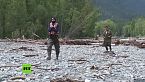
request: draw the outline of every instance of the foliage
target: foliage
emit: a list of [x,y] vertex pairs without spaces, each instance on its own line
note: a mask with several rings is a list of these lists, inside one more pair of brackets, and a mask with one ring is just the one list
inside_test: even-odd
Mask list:
[[96,22],[95,31],[96,31],[96,35],[102,35],[103,32],[101,31],[103,31],[105,26],[109,26],[110,30],[111,30],[113,35],[116,35],[117,33],[117,26],[115,22],[110,19],[107,19],[107,20]]
[[123,35],[125,36],[129,36],[133,37],[138,36],[144,36],[145,34],[145,18],[143,17],[141,17],[133,20],[123,27]]
[[93,31],[95,24],[94,24],[98,16],[100,15],[98,11],[92,4],[92,0],[0,0],[0,31],[0,37],[3,38],[7,37],[12,38],[12,37],[15,38],[22,37],[23,35],[27,38],[31,38],[33,37],[33,33],[38,35],[42,38],[46,38],[47,36],[47,27],[51,17],[56,17],[58,22],[59,22],[61,29],[61,37],[66,37],[70,38],[75,37],[84,37],[91,36],[93,35]]

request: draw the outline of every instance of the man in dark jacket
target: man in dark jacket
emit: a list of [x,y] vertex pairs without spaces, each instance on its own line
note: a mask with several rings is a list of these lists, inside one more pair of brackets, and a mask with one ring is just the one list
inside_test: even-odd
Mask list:
[[110,51],[112,50],[111,45],[111,40],[112,34],[108,26],[105,26],[105,29],[103,34],[104,38],[104,45],[106,49],[106,51],[108,51],[108,47],[109,45]]
[[57,61],[58,59],[60,50],[59,39],[58,41],[59,30],[59,26],[57,22],[56,23],[56,18],[52,17],[54,18],[51,18],[51,21],[48,25],[48,37],[49,35],[48,40],[48,50],[47,48],[48,55],[47,60],[51,60],[51,54],[52,46],[54,45],[55,46],[56,56]]

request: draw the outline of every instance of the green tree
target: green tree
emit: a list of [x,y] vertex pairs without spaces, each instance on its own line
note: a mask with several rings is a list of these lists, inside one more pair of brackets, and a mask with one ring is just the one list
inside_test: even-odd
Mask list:
[[109,26],[109,27],[111,30],[113,35],[116,36],[117,34],[117,24],[113,21],[111,19],[107,19],[107,20],[96,22],[95,31],[96,31],[96,35],[102,35],[103,31],[105,26]]
[[11,38],[11,37],[15,38],[22,37],[23,35],[27,38],[32,38],[32,35],[35,34],[41,37],[42,38],[46,38],[47,36],[47,29],[49,21],[52,16],[56,17],[58,22],[59,22],[61,29],[61,37],[66,37],[70,38],[77,37],[88,37],[86,36],[92,37],[93,35],[93,29],[95,25],[95,22],[100,13],[98,13],[98,11],[92,4],[92,0],[48,0],[0,0],[0,30],[2,30],[0,33],[0,37],[7,37]]
[[129,36],[133,37],[140,36],[144,36],[145,34],[145,18],[141,17],[142,18],[138,18],[133,20],[123,27],[123,32],[124,36],[129,37],[127,36],[131,37]]

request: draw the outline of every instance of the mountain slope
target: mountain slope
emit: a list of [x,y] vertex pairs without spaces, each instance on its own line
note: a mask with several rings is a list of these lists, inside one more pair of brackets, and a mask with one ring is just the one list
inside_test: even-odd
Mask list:
[[95,5],[100,8],[100,10],[103,16],[101,17],[104,19],[108,18],[119,19],[128,20],[138,16],[145,16],[145,0],[93,0],[95,1]]

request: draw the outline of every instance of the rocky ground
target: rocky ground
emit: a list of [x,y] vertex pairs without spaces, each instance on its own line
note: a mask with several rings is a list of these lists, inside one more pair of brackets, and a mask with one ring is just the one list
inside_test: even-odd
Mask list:
[[[59,78],[64,79],[68,79],[75,80],[74,82],[80,81],[81,82],[134,82],[145,82],[145,70],[145,49],[141,49],[133,46],[121,46],[123,45],[116,46],[112,46],[113,50],[113,52],[109,52],[105,53],[104,54],[105,48],[100,46],[94,45],[61,45],[60,52],[61,50],[59,60],[55,60],[55,52],[53,47],[52,54],[52,60],[46,60],[47,54],[47,50],[46,52],[47,47],[46,45],[34,44],[18,42],[0,42],[0,82],[53,82],[57,82],[51,80]],[[24,64],[27,63],[32,64],[32,74],[23,74],[22,71],[22,64]],[[72,82],[70,81],[65,81],[68,82]],[[22,78],[21,80],[19,79]]]

